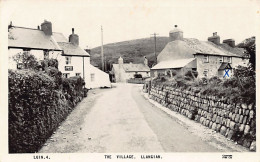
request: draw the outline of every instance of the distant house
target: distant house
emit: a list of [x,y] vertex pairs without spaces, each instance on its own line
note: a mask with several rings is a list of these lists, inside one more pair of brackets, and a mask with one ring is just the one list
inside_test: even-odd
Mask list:
[[20,27],[9,25],[8,30],[8,38],[9,60],[9,69],[17,69],[17,63],[11,58],[16,54],[20,52],[27,51],[34,55],[38,61],[43,60],[49,58],[53,58],[57,59],[59,64],[58,68],[62,73],[63,77],[68,78],[74,76],[81,76],[85,80],[87,88],[106,87],[111,87],[108,74],[101,72],[90,64],[89,53],[79,47],[79,36],[74,33],[74,29],[72,29],[72,33],[69,37],[69,42],[62,33],[54,32],[52,30],[52,23],[48,21],[44,21],[41,25],[41,30],[39,26],[37,30],[36,29]]
[[[233,39],[228,39],[223,41],[223,44],[220,44],[220,39],[216,32],[213,36],[208,38],[208,41],[200,41],[196,39],[192,38],[183,38],[183,31],[175,26],[174,30],[170,31],[169,36],[169,42],[157,57],[158,62],[155,66],[151,68],[151,76],[154,77],[159,75],[160,73],[165,74],[175,71],[178,73],[186,74],[184,73],[189,70],[194,70],[198,72],[198,77],[200,78],[204,77],[209,78],[215,76],[217,76],[221,78],[226,77],[231,77],[233,72],[232,69],[237,67],[238,65],[247,66],[248,60],[244,55],[244,49],[235,47],[235,43]],[[228,72],[228,76],[225,76],[225,72],[229,71]]]
[[127,82],[128,79],[133,78],[134,78],[136,74],[140,74],[143,78],[150,77],[150,69],[148,66],[148,61],[145,56],[144,59],[144,63],[137,64],[131,63],[123,63],[123,59],[121,56],[118,60],[118,64],[114,64],[112,65],[112,69],[111,73],[113,76],[113,80],[116,82]]

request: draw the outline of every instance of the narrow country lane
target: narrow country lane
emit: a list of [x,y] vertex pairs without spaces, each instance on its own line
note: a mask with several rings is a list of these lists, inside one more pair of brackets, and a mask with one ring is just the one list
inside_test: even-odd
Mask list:
[[[89,96],[82,101],[61,125],[57,130],[45,144],[39,152],[44,153],[68,153],[72,152],[85,153],[124,152],[216,152],[225,151],[229,152],[236,151],[248,151],[242,147],[236,145],[208,129],[186,118],[181,120],[166,113],[146,99],[141,92],[141,85],[123,84],[115,84],[114,88],[110,89],[97,89],[89,91]],[[187,120],[187,125],[184,121]]]

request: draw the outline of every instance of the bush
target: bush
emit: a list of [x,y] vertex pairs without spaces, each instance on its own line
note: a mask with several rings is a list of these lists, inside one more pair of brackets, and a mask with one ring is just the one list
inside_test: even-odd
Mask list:
[[[203,95],[211,95],[216,96],[220,98],[225,97],[225,98],[229,98],[231,102],[242,103],[240,102],[249,104],[251,103],[255,103],[256,98],[256,94],[255,73],[251,67],[239,67],[235,69],[234,70],[234,76],[229,79],[225,80],[222,80],[216,76],[209,79],[205,78],[202,78],[198,80],[197,79],[195,80],[191,79],[192,73],[195,71],[188,71],[184,76],[180,74],[177,74],[172,82],[172,85],[182,89],[194,89],[198,94],[199,92]],[[170,81],[166,76],[160,76],[152,81],[157,83],[155,84],[160,84],[160,82],[163,84]],[[195,76],[197,75],[194,72]],[[169,81],[165,81],[165,79],[167,80]],[[163,79],[161,78],[164,77]]]
[[184,76],[187,78],[189,79],[187,80],[194,80],[196,77],[197,79],[198,73],[197,71],[190,70],[186,72]]
[[9,70],[9,111],[8,115],[9,119],[9,153],[25,153],[36,152],[56,128],[61,121],[64,120],[71,108],[66,104],[66,100],[62,99],[62,94],[58,91],[54,91],[55,86],[54,79],[43,73],[37,73],[33,71],[27,70],[23,70],[15,71]]
[[9,70],[9,112],[8,116],[9,118],[9,153],[30,153],[37,152],[45,141],[66,117],[73,108],[83,97],[87,95],[87,89],[82,87],[85,85],[84,81],[81,77],[63,78],[61,76],[61,72],[57,70],[53,60],[52,63],[45,67],[44,71],[33,71],[28,69],[18,70],[17,71]]
[[56,86],[55,85],[55,89],[60,89],[60,85],[62,84],[62,74],[59,70],[54,67],[45,67],[45,70],[46,74],[53,78]]
[[69,105],[73,107],[84,97],[84,91],[83,87],[85,84],[84,80],[80,77],[74,76],[76,77],[66,78],[62,78],[62,90],[65,96],[68,101]]
[[38,67],[39,65],[34,55],[30,54],[30,52],[29,51],[26,51],[18,53],[17,54],[13,56],[14,61],[18,64],[21,64],[23,69],[39,70],[38,69]]
[[45,59],[41,61],[41,65],[43,70],[44,70],[49,67],[52,67],[58,69],[58,60],[56,59]]

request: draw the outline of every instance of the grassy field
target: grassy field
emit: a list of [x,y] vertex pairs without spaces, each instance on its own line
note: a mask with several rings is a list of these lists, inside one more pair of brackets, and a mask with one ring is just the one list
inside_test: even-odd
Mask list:
[[[124,60],[125,63],[133,62],[134,63],[139,63],[143,62],[143,57],[146,56],[149,61],[149,66],[150,66],[154,63],[155,59],[154,50],[154,39],[152,38],[142,38],[144,39],[139,39],[120,42],[108,44],[104,45],[104,55],[106,58],[107,64],[109,68],[109,64],[117,63],[117,59],[121,56]],[[91,49],[91,60],[101,67],[101,59],[100,52],[101,54],[101,49],[100,47],[96,47],[96,48]],[[156,47],[157,55],[162,51],[167,43],[168,43],[169,39],[168,37],[157,37],[157,43]]]

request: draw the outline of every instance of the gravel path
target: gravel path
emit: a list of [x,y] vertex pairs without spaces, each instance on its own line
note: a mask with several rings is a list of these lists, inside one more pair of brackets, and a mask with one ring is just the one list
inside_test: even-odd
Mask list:
[[118,152],[215,152],[226,151],[230,152],[235,151],[247,151],[247,150],[229,141],[205,127],[198,124],[174,112],[167,112],[168,110],[148,99],[146,95],[141,93],[141,85],[121,84],[115,84],[113,89],[96,89],[89,91],[88,97],[83,100],[60,126],[47,142],[43,148],[38,152],[43,153],[66,153],[77,152],[82,153],[86,152],[93,153],[91,152],[102,153],[109,152],[113,153]]

